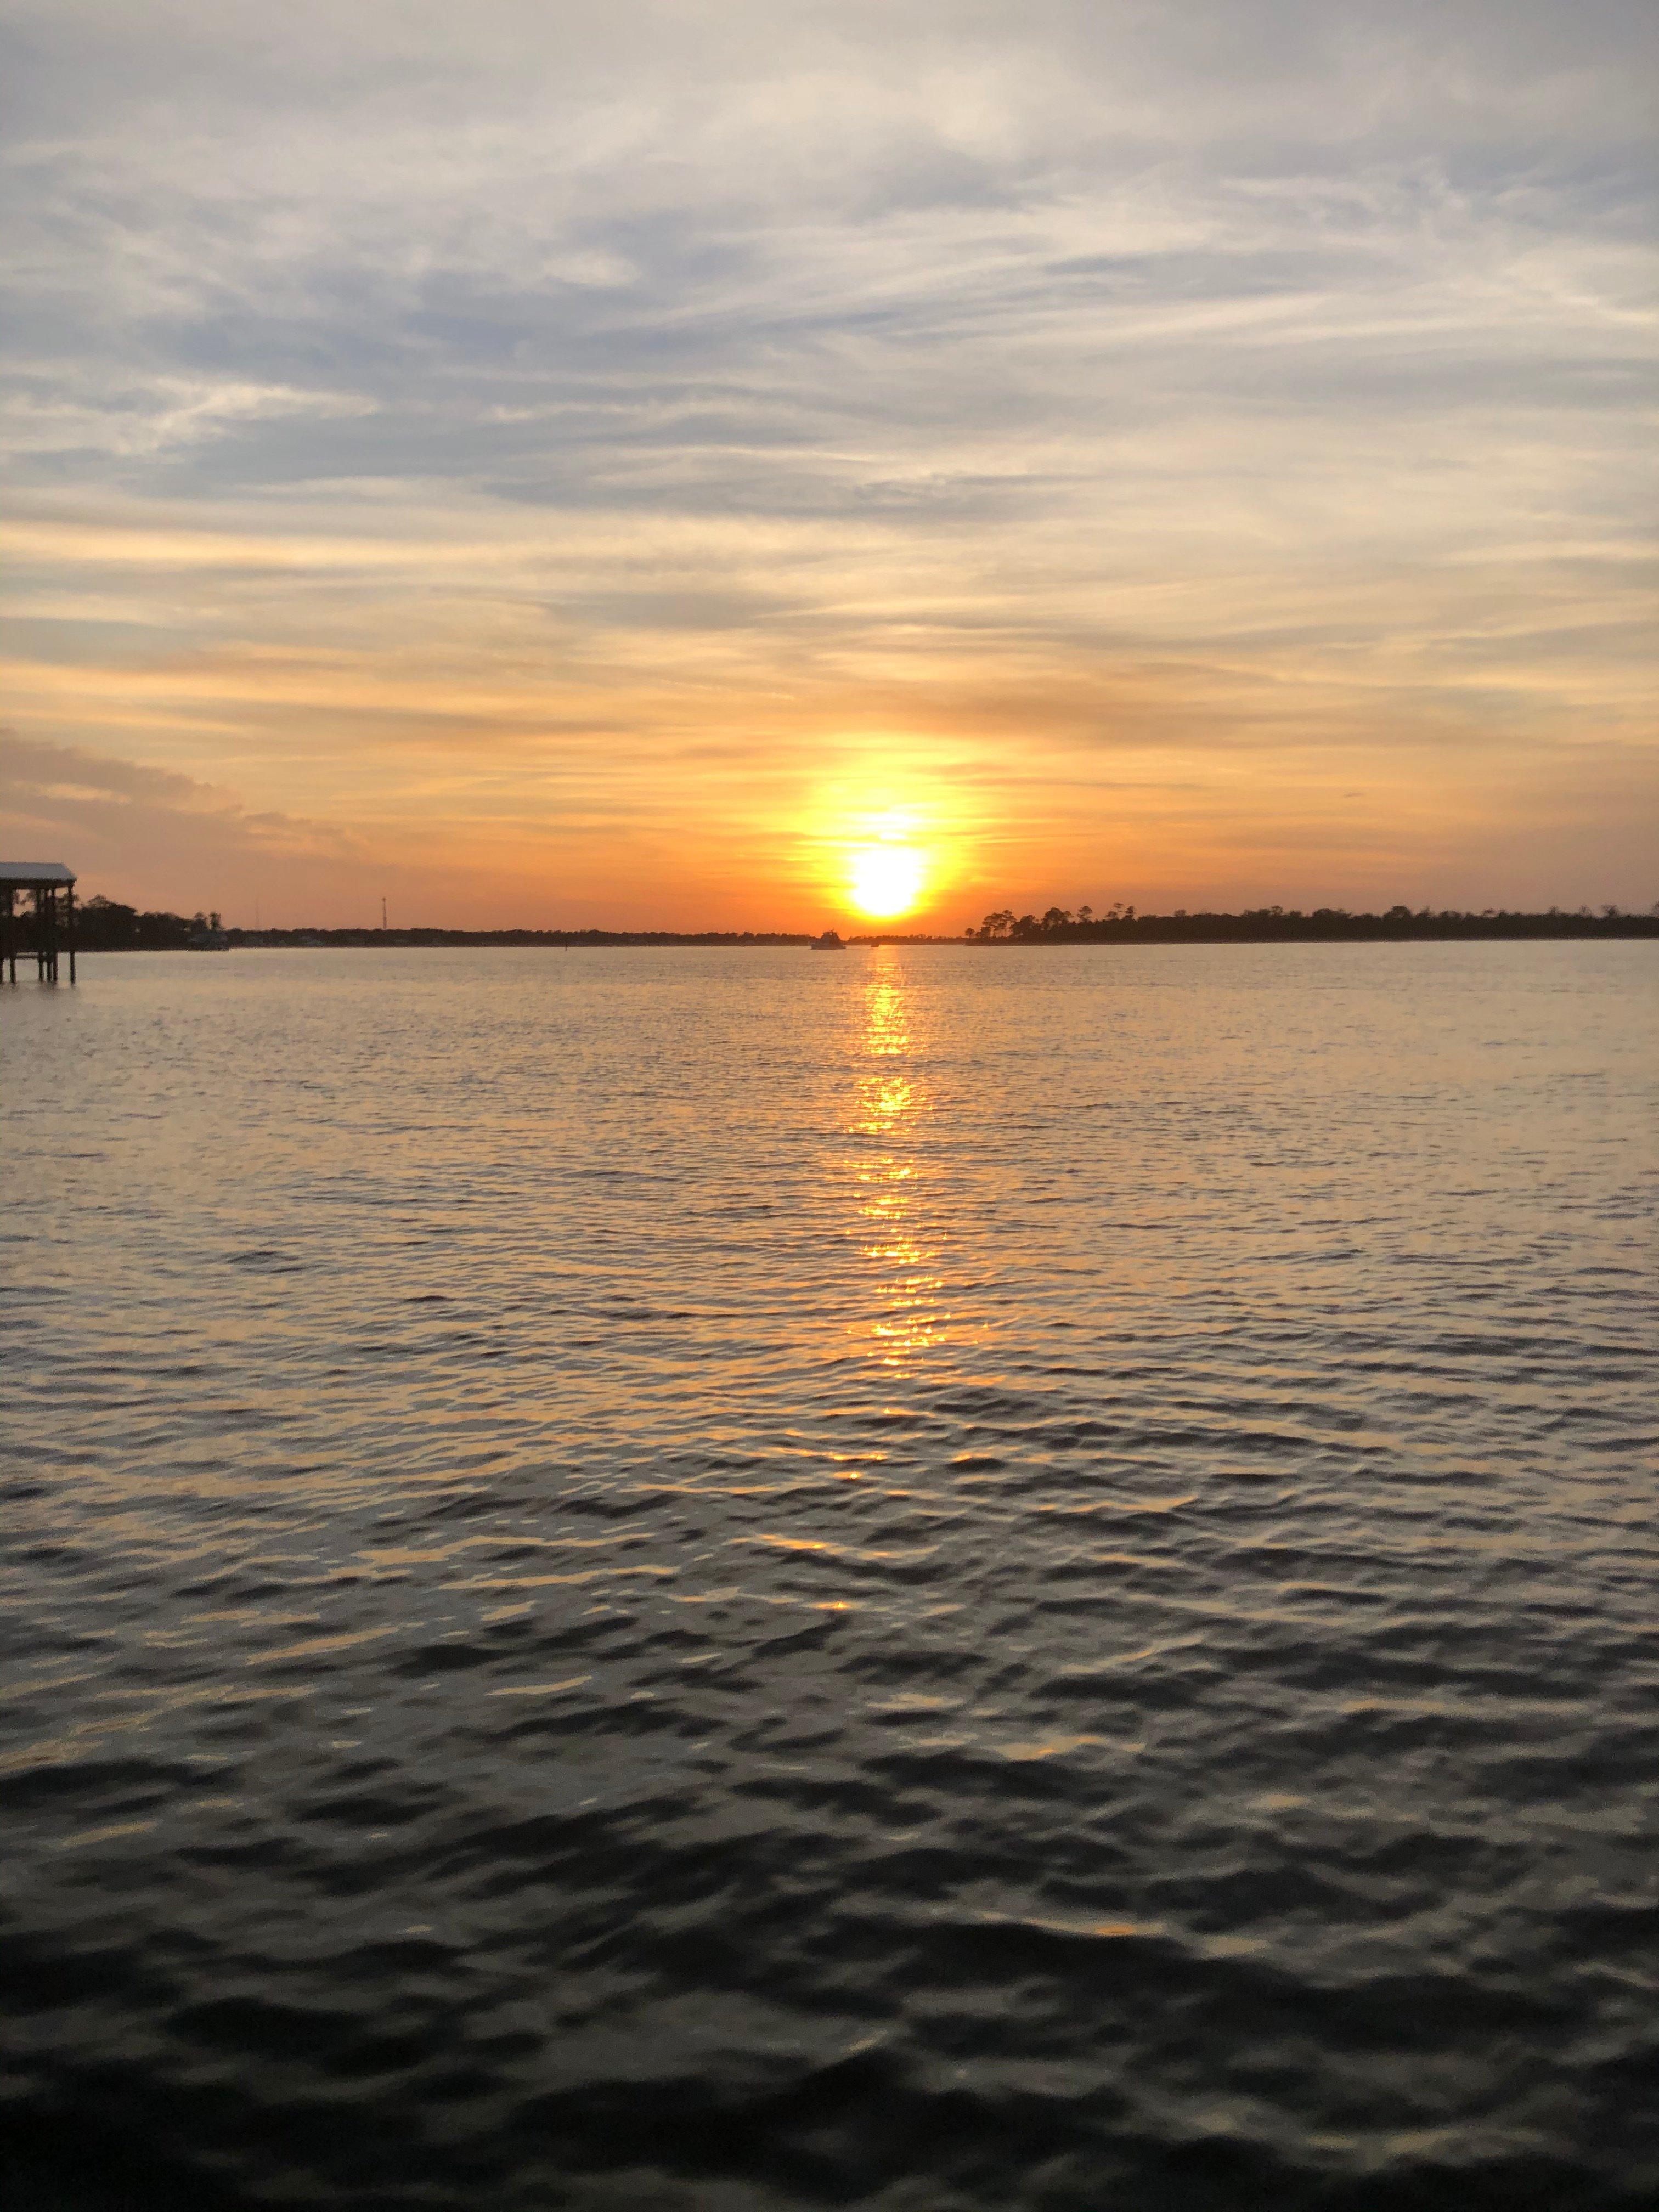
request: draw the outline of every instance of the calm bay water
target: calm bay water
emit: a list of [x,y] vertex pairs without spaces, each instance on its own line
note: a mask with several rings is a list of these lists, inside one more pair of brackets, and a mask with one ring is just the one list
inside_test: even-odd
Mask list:
[[1659,2201],[1659,1732],[1652,1280],[1658,963],[1646,944],[1521,946],[251,954],[88,958],[77,991],[7,993],[3,1738],[7,2098],[16,2203],[761,2211],[850,2203],[894,2212],[1208,2212],[1255,2206],[1646,2208]]

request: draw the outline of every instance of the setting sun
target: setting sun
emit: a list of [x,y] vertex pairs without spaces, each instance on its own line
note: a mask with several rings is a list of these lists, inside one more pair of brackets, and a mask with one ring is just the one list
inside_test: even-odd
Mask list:
[[850,857],[849,893],[852,902],[865,915],[883,920],[907,914],[919,901],[926,875],[926,856],[908,847],[882,844],[856,850]]

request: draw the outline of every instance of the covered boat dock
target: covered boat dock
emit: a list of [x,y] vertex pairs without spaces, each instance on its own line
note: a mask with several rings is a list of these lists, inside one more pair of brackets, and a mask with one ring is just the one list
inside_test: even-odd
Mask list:
[[31,937],[40,982],[58,982],[60,950],[67,952],[69,982],[76,981],[75,872],[61,861],[0,861],[0,971],[14,985],[17,981],[18,894],[32,894],[33,908]]

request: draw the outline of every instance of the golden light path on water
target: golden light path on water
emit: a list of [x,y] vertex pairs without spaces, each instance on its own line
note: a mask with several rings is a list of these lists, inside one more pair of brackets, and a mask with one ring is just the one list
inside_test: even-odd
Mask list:
[[927,1236],[920,1202],[923,1194],[922,1165],[908,1141],[916,1133],[926,1105],[908,1060],[913,1048],[909,1012],[902,970],[894,955],[876,951],[863,1001],[863,1048],[868,1065],[860,1075],[851,1133],[873,1141],[856,1167],[861,1253],[878,1274],[868,1328],[873,1348],[883,1364],[905,1372],[944,1339],[950,1317],[940,1309],[944,1285],[938,1240]]

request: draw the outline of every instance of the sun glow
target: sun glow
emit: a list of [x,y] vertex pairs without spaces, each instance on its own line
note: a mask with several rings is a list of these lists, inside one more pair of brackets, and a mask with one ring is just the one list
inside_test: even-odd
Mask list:
[[875,919],[888,919],[908,913],[919,902],[927,874],[927,855],[912,847],[884,843],[854,849],[849,856],[848,892],[853,903],[862,914]]

